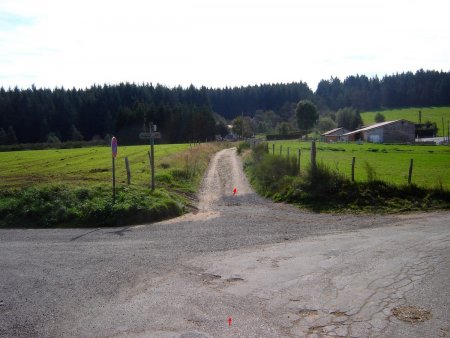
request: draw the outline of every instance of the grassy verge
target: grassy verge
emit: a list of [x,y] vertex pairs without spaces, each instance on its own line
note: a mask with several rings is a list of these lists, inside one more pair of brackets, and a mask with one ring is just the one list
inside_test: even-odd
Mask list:
[[150,176],[147,151],[149,146],[124,147],[118,150],[129,158],[132,174],[132,184],[127,186],[124,162],[117,160],[117,178],[116,203],[112,202],[111,169],[109,164],[111,160],[109,148],[100,148],[2,153],[0,154],[3,178],[0,193],[0,227],[18,227],[115,226],[157,221],[180,215],[189,209],[211,156],[224,145],[218,144],[202,144],[191,147],[187,145],[169,145],[157,146],[155,151],[156,165],[156,189],[153,193],[149,187]]
[[374,178],[370,180],[352,182],[342,174],[320,162],[314,172],[309,169],[303,170],[299,174],[296,159],[279,156],[275,156],[267,154],[267,144],[262,144],[254,149],[252,153],[244,159],[245,168],[251,182],[257,192],[276,201],[283,201],[296,204],[317,211],[342,212],[346,211],[359,212],[395,212],[421,210],[450,209],[450,192],[442,187],[432,188],[419,187],[415,185],[401,185],[388,183]]

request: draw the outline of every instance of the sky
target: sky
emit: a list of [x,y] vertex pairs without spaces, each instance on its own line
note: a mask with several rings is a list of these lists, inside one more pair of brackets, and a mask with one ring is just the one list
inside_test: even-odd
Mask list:
[[320,80],[359,74],[381,77],[399,72],[425,70],[450,71],[450,1],[445,0],[152,0],[0,0],[0,86],[6,88],[46,87],[85,88],[93,85],[114,84],[125,82],[162,84],[170,87],[195,85],[211,87],[240,86],[268,83],[306,82],[313,91]]

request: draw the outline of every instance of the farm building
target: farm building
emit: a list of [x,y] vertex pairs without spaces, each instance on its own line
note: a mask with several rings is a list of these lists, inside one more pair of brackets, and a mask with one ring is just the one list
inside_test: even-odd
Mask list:
[[326,132],[322,134],[321,135],[325,142],[335,142],[340,141],[340,136],[344,134],[349,132],[348,130],[342,127],[341,128],[337,128]]
[[399,120],[389,121],[376,124],[343,134],[340,140],[347,141],[359,141],[359,140],[376,143],[391,143],[415,142],[415,124],[409,121],[402,119]]

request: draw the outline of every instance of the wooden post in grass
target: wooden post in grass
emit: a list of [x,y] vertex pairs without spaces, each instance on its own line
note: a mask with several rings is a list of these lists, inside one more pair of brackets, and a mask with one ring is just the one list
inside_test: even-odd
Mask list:
[[150,141],[150,151],[148,152],[149,156],[151,172],[151,188],[153,192],[155,188],[155,178],[154,151],[154,139],[157,138],[161,138],[161,134],[160,133],[155,130],[157,130],[156,125],[154,125],[151,121],[149,124],[149,132],[144,131],[138,135],[142,139],[149,139]]
[[408,179],[408,184],[411,184],[412,177],[413,167],[413,159],[411,159],[410,162],[409,172]]
[[153,177],[154,177],[153,174],[152,157],[151,153],[152,152],[148,151],[148,154],[150,166],[151,175],[150,176],[150,186],[152,189],[152,191],[154,186]]
[[275,150],[275,144],[273,142],[272,148],[272,152],[274,156]]
[[117,155],[118,146],[117,139],[114,137],[113,136],[111,140],[112,160],[112,180],[113,200],[113,205],[115,202],[116,197],[115,186],[115,159]]
[[[155,189],[155,173],[154,154],[154,138],[153,135],[150,139],[151,145],[151,190],[154,191]],[[151,124],[151,133],[153,130],[153,124]]]
[[442,128],[444,140],[445,140],[445,128],[444,117],[442,117]]
[[356,158],[354,157],[352,157],[351,173],[351,179],[353,183],[355,180],[354,176],[355,162]]
[[300,172],[300,168],[301,160],[300,162],[301,154],[301,150],[299,147],[298,152],[298,164],[299,174]]
[[130,185],[131,183],[131,173],[129,163],[128,157],[125,157],[125,163],[127,175],[127,184]]
[[317,168],[316,157],[316,145],[315,141],[312,141],[311,148],[311,170],[313,173],[315,172]]

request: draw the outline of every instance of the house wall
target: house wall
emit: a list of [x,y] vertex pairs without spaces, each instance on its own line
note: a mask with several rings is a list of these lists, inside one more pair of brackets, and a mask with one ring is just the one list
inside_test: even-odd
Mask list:
[[335,142],[342,141],[341,135],[342,135],[349,132],[347,129],[343,128],[339,130],[334,132],[334,133],[326,135],[322,135],[325,142]]
[[364,132],[364,141],[376,143],[386,143],[394,142],[392,143],[402,142],[415,142],[415,125],[410,122],[401,120],[395,123],[389,124],[375,129],[369,130]]
[[384,129],[382,127],[374,129],[370,130],[369,130],[363,133],[363,137],[364,141],[368,142],[377,143],[382,143],[383,141],[383,134]]
[[395,123],[388,125],[384,126],[384,142],[415,142],[415,125],[410,122],[401,120]]
[[338,135],[328,135],[324,137],[326,142],[337,142],[339,140],[340,136]]

